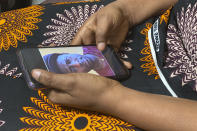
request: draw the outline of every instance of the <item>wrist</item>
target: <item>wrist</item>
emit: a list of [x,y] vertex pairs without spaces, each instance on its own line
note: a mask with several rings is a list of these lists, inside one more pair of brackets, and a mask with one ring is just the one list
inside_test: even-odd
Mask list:
[[[132,120],[136,120],[135,119],[136,107],[138,107],[138,106],[140,102],[139,102],[140,100],[139,99],[141,95],[140,92],[136,91],[132,89],[127,88],[122,86],[118,91],[117,95],[113,98],[113,100],[115,104],[113,105],[111,113],[112,115],[117,117],[121,119],[126,121],[130,121],[129,117],[127,116],[131,116],[133,117]],[[135,121],[131,122],[133,123]]]
[[126,107],[124,106],[128,104],[132,102],[128,100],[132,100],[128,97],[130,96],[130,91],[132,91],[132,90],[127,88],[127,87],[122,86],[124,85],[119,85],[115,87],[114,87],[112,91],[111,90],[111,95],[109,99],[110,101],[108,105],[108,109],[109,113],[108,111],[107,113],[117,117],[121,117],[123,112],[122,112],[123,110],[121,109]]
[[116,1],[123,13],[125,17],[129,19],[130,26],[132,26],[136,25],[145,20],[153,16],[162,14],[162,13],[176,3],[179,0],[118,0]]
[[152,8],[150,8],[151,4],[151,2],[147,2],[152,0],[116,0],[117,4],[121,10],[125,18],[128,19],[130,27],[132,27],[138,24],[146,19],[150,16],[150,11],[151,13]]
[[105,91],[99,99],[99,102],[96,104],[99,105],[99,110],[97,111],[101,111],[101,112],[116,116],[117,116],[117,109],[119,105],[119,104],[122,100],[123,96],[122,92],[123,88],[126,88],[120,84],[118,84],[114,86],[111,88],[112,87],[107,87],[110,89],[107,91]]
[[134,25],[135,21],[134,22],[135,18],[134,20],[135,12],[135,7],[133,7],[138,5],[132,4],[134,0],[118,0],[114,2],[121,12],[124,18],[128,20],[130,28],[131,27]]

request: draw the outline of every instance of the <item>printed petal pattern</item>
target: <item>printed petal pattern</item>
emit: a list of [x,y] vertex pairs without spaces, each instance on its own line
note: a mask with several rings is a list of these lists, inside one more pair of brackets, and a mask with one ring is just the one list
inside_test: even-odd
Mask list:
[[[36,97],[31,97],[31,101],[39,108],[29,107],[23,107],[23,110],[30,115],[32,116],[28,117],[21,117],[20,120],[24,123],[28,124],[30,126],[29,127],[21,129],[20,131],[38,131],[53,130],[58,131],[62,130],[67,131],[98,131],[96,130],[103,131],[135,131],[135,127],[132,125],[110,116],[106,116],[95,112],[86,112],[72,108],[61,106],[62,105],[53,104],[49,101],[45,95],[45,94],[40,91],[38,91],[38,93],[41,99],[35,98]],[[82,119],[84,123],[79,127],[76,123],[81,122]]]
[[163,12],[165,13],[160,16],[160,23],[161,25],[164,20],[167,25],[169,17],[170,16],[170,12],[172,7],[169,9],[165,12]]
[[80,6],[80,5],[76,7],[71,7],[71,9],[69,10],[65,9],[64,14],[57,13],[56,15],[58,19],[51,19],[51,21],[55,24],[53,25],[48,25],[46,28],[50,30],[50,31],[43,34],[44,36],[49,37],[51,37],[42,42],[42,46],[56,46],[69,45],[74,36],[79,29],[88,18],[89,16],[93,14],[98,10],[104,6],[102,5],[98,7],[96,4],[92,6],[90,6],[86,4],[85,6]]
[[27,41],[26,35],[27,36],[31,36],[32,34],[31,30],[39,29],[37,28],[39,27],[34,24],[37,23],[41,21],[41,19],[35,18],[43,14],[44,13],[40,11],[44,9],[42,6],[35,5],[37,6],[31,6],[26,8],[4,12],[0,14],[0,50],[1,52],[3,48],[6,52],[12,45],[12,47],[17,48],[18,44],[18,40],[19,41],[26,43]]
[[[2,127],[5,123],[5,121],[1,120],[0,121],[0,127]],[[0,116],[3,111],[3,109],[0,109]],[[2,101],[0,99],[0,105]]]
[[93,2],[100,2],[100,0],[86,0],[82,1],[80,0],[78,1],[71,1],[61,2],[53,3],[53,5],[57,5],[70,4],[82,3]]
[[0,74],[3,75],[10,77],[14,79],[16,78],[20,78],[22,75],[22,73],[18,73],[17,70],[18,72],[18,67],[14,67],[14,68],[9,65],[11,64],[7,64],[2,66],[1,60],[0,62]]
[[193,7],[190,3],[185,11],[183,7],[180,13],[181,14],[177,13],[177,18],[178,30],[174,25],[170,24],[169,23],[168,29],[166,43],[167,41],[168,53],[168,54],[166,58],[166,68],[173,68],[173,70],[171,73],[171,77],[181,76],[182,78],[182,86],[186,85],[192,81],[194,81],[195,84],[193,88],[195,90],[197,90],[197,14],[197,2]]

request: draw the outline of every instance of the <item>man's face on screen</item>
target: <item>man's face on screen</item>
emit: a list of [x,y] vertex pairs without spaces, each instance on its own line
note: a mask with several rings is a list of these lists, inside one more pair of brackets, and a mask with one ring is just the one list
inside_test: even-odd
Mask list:
[[62,73],[80,72],[88,72],[92,69],[94,64],[91,62],[94,62],[97,58],[96,56],[87,54],[88,55],[72,54],[62,54],[57,57],[57,64]]

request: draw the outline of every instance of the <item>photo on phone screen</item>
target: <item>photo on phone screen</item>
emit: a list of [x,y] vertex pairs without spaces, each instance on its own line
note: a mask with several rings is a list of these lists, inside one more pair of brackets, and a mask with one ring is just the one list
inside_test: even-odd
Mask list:
[[124,66],[115,52],[112,48],[107,46],[103,52],[99,51],[96,46],[72,46],[70,47],[63,47],[41,48],[29,48],[19,49],[17,52],[18,59],[26,81],[29,87],[35,89],[42,88],[40,84],[32,78],[31,73],[32,69],[42,69],[59,74],[74,73],[89,73],[106,77],[118,80],[122,80],[127,78],[129,77],[129,73],[128,69]]
[[73,73],[90,73],[103,76],[115,76],[115,74],[104,56],[103,55],[95,46],[85,46],[81,47],[74,47],[58,48],[40,48],[39,51],[46,66],[48,71],[60,74]]

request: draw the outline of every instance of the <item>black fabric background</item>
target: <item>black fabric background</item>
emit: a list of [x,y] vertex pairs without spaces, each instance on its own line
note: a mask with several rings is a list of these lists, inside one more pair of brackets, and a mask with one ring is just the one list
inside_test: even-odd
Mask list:
[[[36,106],[30,101],[30,97],[38,97],[37,92],[32,90],[28,88],[23,78],[23,77],[16,79],[4,75],[0,75],[0,98],[2,101],[0,108],[4,109],[0,115],[0,119],[6,121],[6,124],[1,127],[0,126],[0,130],[5,131],[11,131],[18,130],[29,125],[23,123],[18,119],[21,117],[28,116],[28,114],[23,111],[22,106]],[[140,51],[144,48],[144,44],[145,36],[139,33],[144,29],[146,23],[155,23],[156,17],[146,21],[133,28],[131,35],[128,36],[128,38],[133,40],[133,43],[127,46],[133,49],[132,51],[127,53],[129,58],[127,60],[133,64],[133,68],[131,71],[131,77],[127,80],[120,82],[124,85],[129,88],[141,91],[158,94],[166,95],[170,95],[160,79],[155,80],[153,75],[149,76],[143,70],[140,66],[145,63],[138,60],[143,57]],[[45,33],[46,28],[45,27],[50,24],[51,18],[55,17],[56,12],[62,12],[66,8],[79,5],[79,4],[71,4],[67,5],[56,5],[58,6],[50,5],[46,5],[47,8],[44,10],[45,14],[38,17],[44,20],[37,24],[40,28],[37,30],[33,31],[33,37],[27,37],[29,43],[18,42],[18,48],[24,47],[26,48],[31,47],[35,47],[39,44],[46,39],[42,34]],[[13,67],[19,67],[17,58],[16,57],[15,49],[11,47],[8,51],[1,51],[0,56],[1,66],[5,65],[9,63],[11,64],[10,68]],[[196,99],[195,92],[191,92],[191,90],[187,88],[179,88],[179,86],[176,86],[175,89],[178,94],[186,94],[184,95],[180,95],[181,97]],[[102,4],[107,5],[105,4],[112,2],[108,0],[103,2],[97,2],[97,4]],[[81,5],[88,4],[86,3],[79,3]],[[90,5],[93,5],[94,3],[87,3]],[[17,72],[21,72],[20,68]],[[165,37],[165,34],[162,35]],[[170,17],[174,17],[173,15]]]

